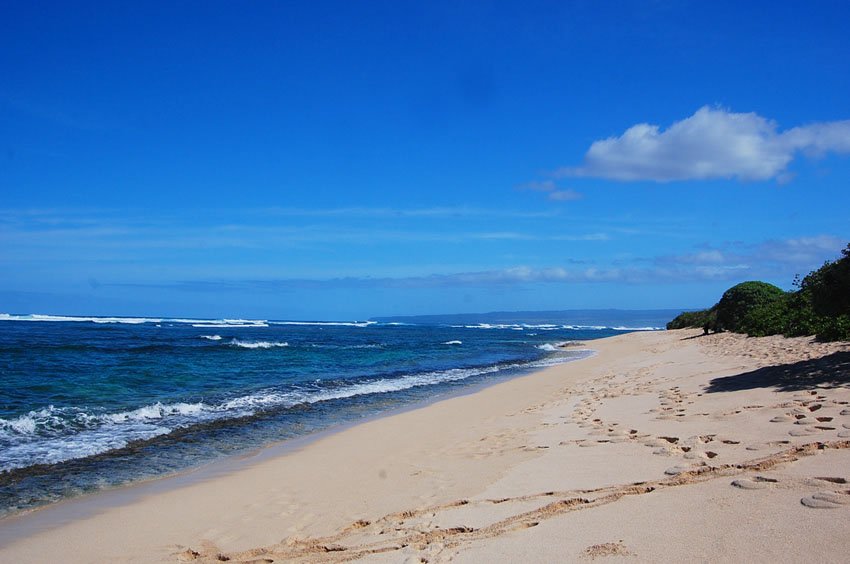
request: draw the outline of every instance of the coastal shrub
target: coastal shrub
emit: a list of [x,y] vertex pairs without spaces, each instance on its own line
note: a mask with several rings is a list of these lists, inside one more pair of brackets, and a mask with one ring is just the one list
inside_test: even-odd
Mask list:
[[684,312],[666,324],[667,330],[690,328],[703,328],[707,326],[711,329],[714,327],[716,320],[716,312],[715,308],[701,310]]
[[850,341],[850,315],[846,314],[826,319],[820,328],[816,335],[819,340],[826,341]]
[[746,313],[738,324],[737,331],[752,336],[759,337],[787,333],[790,323],[791,312],[790,307],[790,294],[785,294],[772,301],[755,306]]
[[667,329],[676,329],[697,327],[715,331],[729,330],[755,336],[782,334],[789,337],[816,335],[819,340],[829,341],[842,340],[850,341],[850,245],[849,243],[838,260],[827,262],[820,268],[794,281],[795,291],[786,293],[772,284],[754,281],[745,282],[728,289],[717,304],[707,310],[684,312],[667,324]]
[[827,261],[822,267],[795,281],[798,291],[793,294],[793,303],[787,336],[816,335],[818,339],[827,341],[840,340],[850,340],[850,243],[842,252],[842,257],[835,261]]
[[720,329],[739,332],[741,324],[747,314],[752,310],[758,307],[767,305],[782,298],[785,294],[783,290],[771,284],[758,281],[748,281],[736,285],[726,291],[721,298],[717,305],[717,324]]
[[[824,322],[824,318],[815,312],[812,303],[812,298],[810,289],[801,289],[797,291],[790,293],[786,300],[787,306],[787,313],[786,326],[783,332],[785,336],[792,337],[813,335],[819,333],[823,328]],[[800,286],[795,281],[795,285]]]
[[842,257],[835,261],[828,261],[820,268],[808,274],[799,284],[800,290],[810,292],[812,307],[817,315],[836,317],[850,313],[850,243],[842,252]]

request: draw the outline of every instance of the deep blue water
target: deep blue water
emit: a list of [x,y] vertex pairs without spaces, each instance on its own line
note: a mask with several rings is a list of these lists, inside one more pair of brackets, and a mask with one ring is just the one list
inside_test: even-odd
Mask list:
[[174,472],[227,455],[376,414],[389,409],[586,355],[575,348],[557,348],[559,342],[597,338],[623,332],[607,328],[577,328],[558,324],[441,326],[370,323],[316,323],[32,317],[0,315],[0,514],[106,487]]

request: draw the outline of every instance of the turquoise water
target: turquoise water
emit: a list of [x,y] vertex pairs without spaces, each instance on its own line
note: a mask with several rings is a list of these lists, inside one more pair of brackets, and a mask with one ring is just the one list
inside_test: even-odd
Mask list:
[[238,452],[345,423],[456,390],[585,356],[587,352],[556,347],[559,342],[598,338],[622,332],[604,327],[586,328],[555,324],[467,325],[408,325],[367,322],[317,323],[230,320],[183,320],[116,318],[74,318],[0,315],[0,514],[115,485],[171,473]]

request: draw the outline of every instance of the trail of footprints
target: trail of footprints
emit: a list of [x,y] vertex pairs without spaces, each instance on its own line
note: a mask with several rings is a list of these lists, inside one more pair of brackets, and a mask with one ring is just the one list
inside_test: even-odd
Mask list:
[[[674,436],[653,436],[640,433],[637,429],[622,430],[617,422],[605,422],[593,416],[602,399],[621,395],[646,393],[653,382],[631,388],[604,386],[598,382],[587,390],[589,395],[580,402],[573,415],[574,423],[583,428],[591,428],[590,435],[608,435],[607,439],[581,439],[560,443],[565,444],[575,443],[582,448],[631,440],[641,441],[644,446],[652,448],[655,455],[667,456],[680,455],[692,463],[673,466],[664,471],[667,476],[676,476],[709,466],[707,461],[714,459],[719,453],[704,447],[712,443],[738,445],[739,441],[710,434],[693,436],[683,440]],[[770,423],[785,423],[795,426],[787,432],[792,437],[808,437],[819,433],[838,430],[837,438],[850,439],[850,402],[831,400],[815,389],[798,393],[789,401],[769,408],[786,408],[787,411],[770,419]],[[841,477],[816,477],[803,480],[780,480],[757,475],[751,478],[741,478],[732,482],[732,486],[746,490],[773,488],[822,488],[801,499],[801,504],[809,508],[830,509],[850,505],[850,489],[833,489],[837,486],[848,485],[848,479]],[[693,404],[687,399],[694,394],[683,393],[677,385],[659,392],[659,408],[651,411],[658,413],[657,419],[662,420],[686,416],[684,404]],[[760,445],[748,445],[745,450],[759,450],[764,447],[786,447],[791,444],[791,440],[779,440]],[[762,409],[763,405],[747,405],[721,416],[735,415],[745,410]]]
[[[634,429],[623,429],[618,422],[606,422],[594,415],[603,400],[628,395],[642,395],[654,391],[657,385],[663,379],[651,380],[645,379],[654,367],[646,367],[637,371],[636,375],[641,383],[630,386],[608,382],[609,376],[591,382],[587,389],[578,392],[586,394],[573,412],[572,419],[580,428],[589,429],[588,435],[607,435],[607,439],[566,441],[560,444],[568,444],[572,442],[584,447],[595,446],[594,444],[615,443],[629,441],[642,441],[646,446],[656,448],[656,454],[670,455],[676,452],[685,453],[687,458],[713,458],[717,453],[705,453],[691,452],[696,446],[712,441],[713,437],[693,437],[680,445],[678,437],[654,437]],[[686,416],[686,405],[695,403],[689,399],[693,395],[682,392],[677,385],[659,392],[659,408],[649,411],[660,414],[655,418],[660,420]]]
[[806,394],[797,394],[792,401],[775,407],[786,408],[785,412],[770,419],[771,423],[779,423],[792,424],[793,428],[788,431],[789,435],[796,437],[803,437],[813,435],[823,431],[837,431],[838,438],[850,438],[850,409],[847,401],[839,401],[831,400],[814,390]]
[[[278,544],[241,552],[221,553],[214,545],[204,544],[199,550],[185,549],[178,557],[184,561],[209,562],[229,561],[247,563],[286,561],[317,562],[342,562],[388,552],[405,552],[420,562],[437,562],[443,560],[443,556],[464,544],[536,526],[543,521],[559,515],[612,503],[629,496],[644,495],[663,489],[695,484],[722,477],[742,476],[748,473],[768,471],[776,467],[825,450],[850,448],[850,441],[839,441],[810,443],[791,447],[769,456],[742,463],[692,467],[657,480],[585,490],[553,491],[501,499],[459,500],[449,503],[388,514],[374,521],[358,520],[334,534],[325,537],[285,539]],[[752,477],[738,477],[731,484],[739,489],[752,490],[773,487],[816,487],[822,489],[803,498],[800,503],[812,509],[835,508],[850,505],[850,490],[845,489],[847,478],[819,477],[795,481],[788,479],[783,482],[757,474]],[[457,510],[468,516],[467,510],[486,506],[505,507],[504,518],[475,527],[464,524],[441,526],[436,521],[446,522]]]
[[731,485],[740,489],[749,490],[772,488],[801,489],[815,489],[819,490],[800,499],[801,504],[809,508],[822,509],[834,509],[850,504],[850,489],[835,489],[848,483],[848,479],[841,477],[814,477],[803,479],[778,479],[757,475],[751,478],[743,478],[734,480]]

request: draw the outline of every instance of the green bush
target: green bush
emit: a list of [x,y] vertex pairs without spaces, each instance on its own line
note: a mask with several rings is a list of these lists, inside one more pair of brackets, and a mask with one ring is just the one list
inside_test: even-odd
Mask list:
[[738,325],[737,331],[752,336],[759,337],[786,333],[790,324],[791,312],[790,305],[790,295],[786,294],[772,301],[754,307],[748,311]]
[[796,292],[791,293],[787,299],[788,307],[788,315],[786,328],[783,334],[790,337],[814,335],[822,331],[824,327],[824,318],[816,313],[812,304],[812,298],[810,289],[801,289]]
[[713,329],[716,322],[716,312],[714,308],[704,310],[684,312],[668,323],[666,327],[668,330],[690,328],[702,328],[706,327]]
[[827,262],[819,269],[810,273],[799,283],[800,291],[809,292],[813,309],[818,315],[832,317],[850,314],[850,243],[842,252],[842,258],[831,262]]
[[709,309],[682,313],[666,325],[668,330],[695,327],[714,330],[727,330],[745,333],[751,336],[761,336],[783,334],[790,337],[816,335],[818,339],[826,341],[845,340],[850,341],[850,243],[842,252],[842,257],[835,261],[828,262],[802,279],[797,278],[794,283],[799,290],[787,293],[772,284],[754,281],[741,283],[726,291],[719,302]]
[[739,332],[744,318],[754,309],[768,305],[784,297],[786,293],[781,289],[769,283],[755,281],[747,281],[732,287],[724,293],[717,305],[717,322],[720,329]]
[[850,315],[845,314],[830,318],[825,318],[816,335],[819,340],[826,341],[850,341]]

